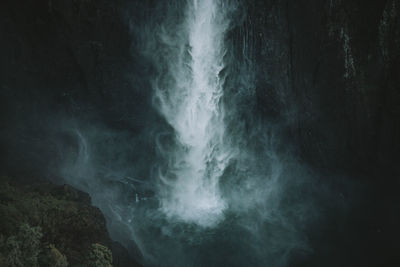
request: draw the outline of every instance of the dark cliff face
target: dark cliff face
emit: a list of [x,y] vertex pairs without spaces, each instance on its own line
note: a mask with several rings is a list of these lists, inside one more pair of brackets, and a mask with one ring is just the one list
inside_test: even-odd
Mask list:
[[[1,18],[0,29],[3,42],[1,46],[0,80],[2,135],[1,147],[5,154],[1,163],[11,174],[25,172],[43,177],[50,173],[57,174],[65,154],[59,144],[76,149],[76,144],[70,135],[79,120],[83,125],[99,124],[113,129],[129,132],[129,136],[136,136],[146,125],[147,119],[156,116],[150,105],[150,86],[145,77],[149,67],[143,64],[144,60],[135,47],[127,17],[126,6],[122,1],[73,1],[69,2],[57,1],[3,1],[1,5]],[[142,13],[139,4],[137,8],[133,8],[133,16],[139,18],[146,15]]]
[[289,138],[295,138],[299,153],[309,162],[318,167],[370,175],[373,168],[379,174],[386,169],[388,178],[398,174],[395,169],[395,159],[399,157],[398,127],[399,123],[398,113],[399,95],[398,77],[399,63],[399,7],[397,1],[281,1],[255,1],[249,4],[249,15],[247,23],[253,25],[248,34],[253,42],[258,67],[260,107],[267,117],[288,121]]
[[[248,15],[241,22],[241,31],[234,31],[231,36],[238,46],[244,37],[248,43],[255,70],[257,98],[257,113],[264,122],[277,124],[284,140],[305,164],[322,173],[344,175],[346,181],[362,185],[363,191],[360,201],[351,208],[346,218],[338,218],[336,213],[325,207],[327,218],[320,235],[309,234],[315,253],[305,260],[299,254],[299,262],[305,266],[372,266],[399,263],[395,241],[399,236],[399,198],[396,190],[399,186],[400,132],[400,3],[395,0],[376,1],[344,0],[257,1],[242,1]],[[0,103],[1,171],[13,174],[45,176],[58,169],[62,156],[56,143],[61,140],[67,147],[72,141],[56,129],[73,127],[70,118],[79,119],[83,124],[98,123],[114,129],[128,131],[131,136],[139,135],[149,120],[157,120],[158,116],[151,107],[151,86],[145,78],[153,70],[138,50],[134,28],[151,15],[152,1],[111,1],[77,0],[73,1],[43,0],[8,0],[0,2]],[[151,144],[143,143],[143,147],[150,151]],[[327,174],[321,183],[333,178]],[[338,188],[338,198],[343,196]]]
[[[315,257],[303,266],[337,266],[341,265],[352,266],[392,266],[400,261],[396,256],[392,238],[398,237],[399,207],[396,189],[399,185],[399,170],[398,161],[400,157],[399,119],[400,95],[399,79],[400,67],[400,7],[397,1],[277,1],[252,1],[249,5],[249,15],[247,23],[253,25],[252,30],[248,33],[255,47],[259,81],[257,89],[259,97],[259,109],[267,119],[288,122],[283,131],[289,143],[295,142],[296,153],[309,164],[325,173],[347,174],[352,178],[346,178],[361,184],[367,188],[361,204],[355,206],[345,218],[337,218],[334,212],[328,209],[327,213],[331,215],[323,234],[314,240]],[[336,253],[336,259],[328,257]],[[327,258],[332,259],[330,263],[325,262]],[[326,175],[325,180],[331,179]]]
[[[396,226],[399,222],[397,189],[399,185],[399,170],[398,161],[400,157],[399,121],[400,93],[399,81],[400,65],[400,7],[397,1],[278,1],[252,1],[249,5],[249,16],[246,22],[254,26],[248,34],[255,47],[259,81],[257,88],[260,112],[269,120],[288,123],[282,129],[288,143],[294,143],[296,153],[308,164],[325,173],[345,174],[351,177],[346,180],[362,184],[365,191],[360,204],[354,206],[345,218],[338,218],[333,210],[327,210],[328,222],[323,234],[314,240],[315,257],[303,266],[336,266],[341,265],[390,266],[398,264],[399,258],[395,256],[393,238],[400,234]],[[336,253],[338,257],[327,264],[326,259]],[[327,174],[324,181],[331,179]]]

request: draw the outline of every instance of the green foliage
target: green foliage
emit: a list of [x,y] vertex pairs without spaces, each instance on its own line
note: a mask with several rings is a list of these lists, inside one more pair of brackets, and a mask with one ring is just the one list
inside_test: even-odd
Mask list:
[[59,267],[65,267],[69,266],[67,259],[67,257],[60,252],[53,244],[50,244],[42,254],[40,258],[40,266]]
[[2,249],[2,253],[5,257],[5,264],[8,266],[23,266],[23,262],[21,250],[19,245],[20,243],[16,238],[16,236],[10,236],[5,243],[5,245]]
[[[45,183],[24,185],[0,175],[0,266],[58,267],[73,266],[112,266],[112,254],[108,248],[97,243],[107,244],[109,240],[104,218],[100,211],[91,205],[89,196],[67,185],[61,186]],[[30,227],[34,225],[40,227]]]
[[4,238],[0,244],[0,251],[2,255],[2,260],[6,266],[16,267],[25,266],[38,266],[38,256],[40,252],[40,239],[42,238],[41,227],[32,227],[27,224],[22,224],[19,228],[18,234],[8,237],[5,241]]
[[102,245],[95,243],[96,244],[92,244],[91,249],[89,253],[87,262],[89,267],[112,267],[112,254],[110,250],[106,247]]
[[68,266],[68,262],[66,256],[61,253],[54,245],[50,245],[50,253],[52,261],[52,265],[50,266],[59,267],[66,267]]

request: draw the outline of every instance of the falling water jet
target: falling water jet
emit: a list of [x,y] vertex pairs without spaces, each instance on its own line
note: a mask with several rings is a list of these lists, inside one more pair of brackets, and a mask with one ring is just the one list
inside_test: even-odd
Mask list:
[[221,102],[221,98],[223,94],[224,79],[220,77],[220,73],[225,66],[223,58],[226,52],[224,45],[225,35],[229,25],[229,21],[219,0],[208,0],[198,1],[188,1],[182,35],[185,37],[173,62],[169,62],[169,74],[174,82],[173,86],[155,90],[155,95],[159,104],[158,108],[174,130],[177,144],[174,150],[168,154],[169,160],[169,167],[165,174],[160,174],[161,188],[161,209],[169,218],[206,227],[215,225],[223,219],[223,213],[227,206],[219,190],[219,179],[223,173],[231,156],[229,149],[223,142],[225,134],[224,117],[224,108]]

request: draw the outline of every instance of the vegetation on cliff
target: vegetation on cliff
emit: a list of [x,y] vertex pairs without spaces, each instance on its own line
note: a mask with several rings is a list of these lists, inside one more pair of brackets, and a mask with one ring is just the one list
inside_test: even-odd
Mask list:
[[0,266],[55,266],[59,267],[70,266],[101,266],[108,267],[112,266],[112,254],[109,248],[111,244],[106,227],[104,218],[100,211],[90,204],[90,196],[67,185],[59,186],[47,183],[24,185],[18,183],[7,177],[0,177]]

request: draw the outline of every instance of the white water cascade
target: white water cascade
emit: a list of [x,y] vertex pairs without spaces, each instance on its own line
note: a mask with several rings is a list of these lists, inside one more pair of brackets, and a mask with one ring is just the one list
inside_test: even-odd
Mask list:
[[161,210],[170,218],[189,223],[194,223],[206,227],[213,226],[223,218],[223,213],[227,206],[219,190],[219,181],[231,157],[230,147],[224,144],[225,133],[224,116],[224,109],[221,99],[223,95],[224,79],[220,73],[225,68],[224,57],[226,52],[225,45],[225,35],[229,25],[229,20],[226,15],[226,8],[220,0],[190,0],[187,4],[184,22],[179,32],[175,35],[179,40],[170,39],[165,42],[178,43],[174,48],[175,56],[169,59],[167,70],[172,81],[168,81],[168,86],[159,87],[155,89],[156,102],[160,111],[175,131],[176,141],[175,147],[168,154],[168,171],[159,174],[161,182]]

